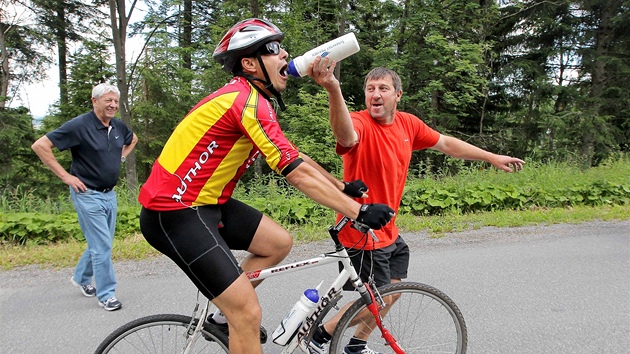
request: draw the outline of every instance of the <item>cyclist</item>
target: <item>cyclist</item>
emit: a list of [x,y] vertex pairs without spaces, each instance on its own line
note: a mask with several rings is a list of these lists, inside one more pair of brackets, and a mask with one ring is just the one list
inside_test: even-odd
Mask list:
[[[344,101],[339,82],[333,74],[336,63],[318,57],[308,68],[309,76],[328,91],[330,121],[337,143],[336,152],[343,157],[344,179],[362,179],[370,188],[369,201],[385,202],[397,209],[401,202],[412,151],[431,148],[457,158],[485,161],[506,172],[521,170],[525,162],[517,158],[491,153],[453,137],[443,135],[429,127],[417,117],[397,110],[397,104],[402,96],[402,81],[395,71],[385,68],[375,68],[367,74],[364,84],[366,110],[350,113]],[[390,283],[399,282],[408,276],[409,248],[398,232],[394,219],[387,226],[376,232],[379,242],[373,242],[372,238],[366,238],[353,228],[344,228],[339,235],[339,239],[352,257],[352,262],[364,282],[372,273],[377,287]],[[310,353],[326,353],[324,345],[330,340],[330,336],[344,311],[343,309],[332,319],[318,328],[309,345]],[[367,331],[357,330],[357,334],[343,351],[347,354],[374,354],[365,341]]]
[[[213,58],[222,64],[222,69],[234,75],[229,83],[200,101],[177,126],[154,164],[150,175],[140,191],[139,200],[143,207],[140,216],[141,232],[152,246],[172,259],[188,276],[202,293],[215,304],[229,325],[229,347],[231,353],[263,353],[259,338],[261,311],[254,288],[243,272],[277,264],[288,254],[292,246],[291,236],[284,228],[259,211],[233,198],[232,193],[239,179],[256,158],[262,157],[275,172],[284,176],[289,183],[317,202],[378,230],[391,219],[394,210],[383,204],[361,204],[346,196],[344,192],[358,197],[363,196],[361,182],[344,183],[336,179],[295,147],[284,135],[277,120],[271,96],[284,108],[280,94],[286,87],[287,52],[279,45],[285,36],[275,25],[267,21],[255,18],[241,21],[228,30],[214,51]],[[249,254],[239,267],[230,249],[248,250]]]

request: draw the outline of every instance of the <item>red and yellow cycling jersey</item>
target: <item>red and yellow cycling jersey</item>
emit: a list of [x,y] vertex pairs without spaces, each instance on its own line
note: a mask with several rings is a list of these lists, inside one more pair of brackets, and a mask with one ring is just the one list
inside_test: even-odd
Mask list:
[[240,177],[259,155],[263,155],[271,169],[279,173],[292,162],[300,157],[298,149],[284,136],[271,103],[263,96],[243,77],[235,77],[227,84],[198,103],[176,127],[153,166],[150,176],[140,190],[139,201],[146,208],[159,211],[174,210],[202,205],[223,204],[229,199]]

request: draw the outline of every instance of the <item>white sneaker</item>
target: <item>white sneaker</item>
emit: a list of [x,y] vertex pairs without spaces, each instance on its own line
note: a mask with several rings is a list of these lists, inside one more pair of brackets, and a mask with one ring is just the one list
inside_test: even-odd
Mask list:
[[84,296],[89,297],[94,297],[96,294],[96,289],[91,285],[82,285],[78,283],[71,276],[71,282],[74,286],[79,287],[79,288]]
[[383,354],[385,353],[377,352],[371,349],[366,345],[363,348],[359,347],[355,348],[358,350],[352,350],[354,349],[349,347],[351,346],[346,346],[344,349],[344,353],[347,354]]
[[313,339],[309,342],[307,350],[308,349],[308,354],[328,354],[327,343],[319,343]]
[[107,311],[114,311],[120,309],[122,306],[121,302],[115,297],[112,297],[103,302],[100,301],[97,303]]

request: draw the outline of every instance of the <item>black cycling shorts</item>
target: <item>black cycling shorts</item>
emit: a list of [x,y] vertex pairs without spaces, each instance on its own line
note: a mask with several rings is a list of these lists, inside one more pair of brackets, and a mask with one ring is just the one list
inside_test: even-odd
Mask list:
[[[383,248],[369,251],[350,248],[346,248],[349,254],[353,265],[363,282],[367,282],[369,277],[373,276],[377,287],[391,283],[391,279],[403,279],[407,277],[410,255],[409,247],[400,235],[392,245]],[[344,290],[355,290],[349,281],[343,286]],[[339,263],[340,272],[343,268],[343,264]]]
[[218,296],[234,282],[243,272],[230,249],[247,250],[251,243],[262,218],[261,212],[235,199],[229,199],[225,204],[202,206],[173,211],[153,211],[142,207],[140,215],[140,225],[142,233],[150,245],[173,260],[187,275],[194,283],[204,296],[211,300]]

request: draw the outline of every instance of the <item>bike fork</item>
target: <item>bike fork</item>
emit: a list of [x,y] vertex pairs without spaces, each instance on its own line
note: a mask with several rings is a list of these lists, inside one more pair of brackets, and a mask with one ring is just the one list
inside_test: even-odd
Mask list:
[[[383,324],[382,318],[380,314],[375,295],[370,286],[369,285],[365,287],[369,294],[369,303],[366,303],[368,309],[374,317],[376,324],[379,328],[381,332],[383,338],[386,342],[392,349],[395,353],[400,354],[404,354],[405,352],[399,345],[396,339],[392,335],[385,327]],[[385,304],[382,298],[381,299],[379,293],[379,302]]]

